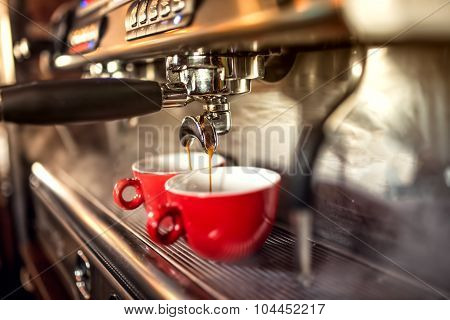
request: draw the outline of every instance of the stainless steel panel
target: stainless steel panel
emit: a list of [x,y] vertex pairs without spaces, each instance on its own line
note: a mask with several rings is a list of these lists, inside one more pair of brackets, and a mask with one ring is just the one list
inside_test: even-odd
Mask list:
[[[196,9],[194,21],[191,25],[171,32],[155,35],[127,43],[127,37],[124,25],[128,4],[108,13],[108,19],[115,22],[109,24],[100,46],[97,50],[82,57],[74,56],[64,56],[57,59],[56,65],[64,69],[91,62],[112,59],[129,59],[142,57],[167,55],[180,52],[193,51],[203,48],[219,51],[258,51],[273,47],[288,46],[307,46],[334,43],[346,43],[356,40],[361,43],[390,43],[410,41],[447,41],[450,37],[450,9],[449,2],[445,0],[403,0],[391,1],[349,0],[341,1],[321,0],[309,1],[295,0],[282,5],[274,0],[231,0],[227,1],[209,0],[200,3]],[[86,19],[79,22],[85,25]]]
[[369,48],[364,75],[357,89],[330,117],[326,123],[326,141],[322,147],[315,164],[314,177],[316,201],[321,218],[317,229],[322,236],[333,242],[364,254],[379,263],[411,273],[429,284],[450,291],[450,282],[447,270],[450,266],[450,257],[442,252],[448,252],[450,241],[450,184],[448,179],[450,164],[450,58],[448,45],[398,45],[382,48]]
[[368,43],[379,42],[383,43],[388,42],[425,41],[447,41],[450,37],[450,2],[446,0],[384,0],[380,1],[364,0],[347,0],[342,2],[342,9],[346,22],[351,30],[359,40]]
[[112,59],[129,59],[153,56],[166,56],[172,53],[196,50],[205,46],[208,50],[257,51],[273,46],[294,45],[314,45],[320,43],[336,43],[347,42],[349,35],[339,18],[336,2],[328,0],[304,1],[293,1],[291,5],[284,6],[280,5],[274,0],[230,0],[226,1],[216,0],[208,0],[200,3],[195,11],[193,22],[190,26],[128,42],[126,38],[125,21],[128,6],[123,6],[113,11],[108,14],[109,25],[97,50],[80,58],[75,56],[70,57],[64,56],[57,59],[56,65],[62,68],[80,65],[90,62]]
[[51,200],[42,189],[34,188],[34,201],[36,213],[36,219],[34,225],[36,232],[39,245],[43,250],[51,264],[52,271],[56,271],[58,277],[58,281],[66,290],[72,299],[81,299],[83,298],[75,281],[74,274],[76,268],[78,264],[78,251],[82,251],[90,265],[90,274],[88,279],[85,280],[90,282],[87,299],[110,299],[113,295],[115,298],[128,299],[132,297],[114,278],[104,265],[98,259],[90,249],[86,247],[81,239],[67,222],[61,219],[64,215]]

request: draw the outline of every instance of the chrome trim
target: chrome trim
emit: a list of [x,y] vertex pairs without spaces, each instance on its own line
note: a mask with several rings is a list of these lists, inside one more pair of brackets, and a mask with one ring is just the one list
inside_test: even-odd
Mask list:
[[[114,277],[110,272],[87,246],[84,240],[75,231],[71,222],[67,220],[67,218],[54,204],[48,194],[44,192],[43,188],[39,186],[39,181],[33,174],[30,178],[30,183],[33,188],[34,193],[38,200],[40,201],[56,220],[56,221],[62,225],[64,231],[68,233],[70,238],[74,240],[80,248],[82,248],[93,264],[124,299],[132,299],[132,297]],[[55,248],[48,241],[40,243],[42,244],[45,253],[52,259],[58,259],[59,257],[54,254]],[[64,269],[65,267],[57,263],[56,267],[64,277],[68,276]],[[78,292],[72,285],[69,290],[78,297]],[[72,276],[68,279],[73,286]],[[71,252],[74,254],[77,252]]]
[[81,249],[77,251],[77,258],[76,263],[74,268],[74,272],[75,284],[83,298],[87,300],[91,298],[91,285],[92,287],[91,278],[91,269],[90,262],[84,253]]
[[[346,42],[351,38],[339,15],[339,5],[337,1],[325,0],[304,2],[300,0],[295,0],[292,6],[281,7],[273,0],[262,5],[260,0],[210,0],[201,2],[195,10],[195,18],[190,25],[168,32],[156,34],[131,41],[126,40],[127,36],[124,24],[128,6],[123,6],[108,13],[107,17],[109,21],[116,21],[121,23],[110,23],[104,34],[97,50],[84,55],[89,62],[95,62],[116,59],[126,59],[145,58],[155,56],[163,56],[197,50],[205,46],[209,50],[217,50],[222,52],[228,48],[235,50],[255,52],[275,46],[290,45],[315,45],[320,43],[341,42]],[[74,60],[69,65],[59,65],[63,68],[71,68],[83,65],[86,61]]]

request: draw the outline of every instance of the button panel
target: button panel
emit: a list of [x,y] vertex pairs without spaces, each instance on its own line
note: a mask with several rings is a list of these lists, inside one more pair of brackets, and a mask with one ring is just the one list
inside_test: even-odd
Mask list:
[[195,0],[137,0],[132,2],[128,10],[125,24],[127,35],[127,40],[131,40],[174,29],[186,26],[191,22],[194,12],[195,4]]
[[171,7],[172,12],[178,12],[184,9],[186,5],[186,2],[183,0],[172,0]]
[[156,20],[158,17],[158,0],[151,0],[151,2],[149,8],[149,13],[148,15],[150,20]]
[[129,19],[127,19],[129,24],[129,28],[133,28],[137,27],[137,15],[139,6],[139,2],[135,2],[130,6],[129,15]]
[[146,24],[147,22],[147,16],[148,4],[148,0],[144,0],[139,3],[138,16],[138,20],[140,25]]
[[159,12],[161,16],[162,17],[166,17],[170,14],[171,10],[170,4],[168,0],[161,0],[159,6]]

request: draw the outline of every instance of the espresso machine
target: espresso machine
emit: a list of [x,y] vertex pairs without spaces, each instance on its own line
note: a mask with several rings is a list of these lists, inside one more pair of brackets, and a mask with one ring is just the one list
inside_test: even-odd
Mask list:
[[[447,254],[450,242],[450,66],[449,62],[450,16],[447,1],[293,0],[84,0],[60,5],[45,28],[24,17],[16,0],[2,6],[3,25],[1,51],[2,74],[1,111],[3,122],[0,138],[8,154],[0,160],[0,175],[10,188],[1,195],[10,208],[4,213],[13,218],[15,246],[22,262],[20,276],[24,288],[42,298],[103,299],[444,299],[450,297],[450,258]],[[153,155],[184,151],[186,146],[202,151],[212,148],[231,164],[269,168],[283,174],[277,222],[263,248],[250,257],[234,263],[213,262],[195,255],[183,240],[165,247],[150,240],[145,230],[146,210],[122,211],[114,205],[111,193],[115,180],[129,174],[132,162]],[[40,30],[38,37],[23,25]]]

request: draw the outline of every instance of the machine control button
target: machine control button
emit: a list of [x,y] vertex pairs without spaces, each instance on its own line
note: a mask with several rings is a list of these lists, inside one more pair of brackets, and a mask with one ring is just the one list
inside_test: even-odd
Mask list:
[[133,3],[131,8],[129,12],[128,21],[128,23],[131,28],[135,28],[137,26],[138,22],[137,13],[138,15],[139,2],[137,1],[134,3]]
[[156,20],[158,16],[158,0],[151,0],[149,7],[148,14],[150,20]]
[[160,17],[164,17],[168,16],[171,11],[171,9],[170,5],[169,0],[161,0],[159,6]]
[[172,0],[171,7],[172,12],[178,12],[184,9],[186,5],[186,2],[183,0]]
[[150,0],[141,0],[139,5],[138,14],[137,13],[139,24],[145,24],[147,21],[147,12],[149,1]]

